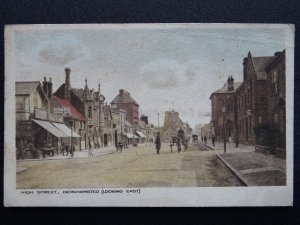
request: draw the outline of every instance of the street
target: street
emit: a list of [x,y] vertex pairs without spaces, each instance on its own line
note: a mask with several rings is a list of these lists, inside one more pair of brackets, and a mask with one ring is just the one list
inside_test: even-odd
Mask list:
[[217,157],[216,154],[222,152],[222,150],[208,150],[201,145],[190,145],[187,151],[178,153],[175,147],[172,153],[168,144],[163,144],[161,149],[160,154],[156,154],[155,145],[141,146],[124,150],[121,152],[115,152],[111,154],[102,155],[98,157],[91,157],[67,159],[28,161],[17,161],[17,167],[27,168],[24,171],[17,173],[17,189],[36,188],[88,188],[111,187],[211,187],[234,186],[239,186],[242,184]]

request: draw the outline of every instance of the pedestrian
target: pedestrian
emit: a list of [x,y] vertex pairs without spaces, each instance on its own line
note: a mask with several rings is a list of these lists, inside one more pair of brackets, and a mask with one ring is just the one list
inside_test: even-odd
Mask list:
[[176,142],[178,153],[181,151],[181,143],[180,140],[181,142],[179,135],[178,136]]
[[64,156],[64,153],[65,147],[63,142],[60,147],[62,155]]
[[90,157],[93,157],[93,153],[92,148],[89,148],[88,153],[89,158]]
[[68,145],[66,145],[66,149],[65,147],[66,151],[67,155],[66,153],[67,157],[69,154],[70,146]]
[[75,147],[73,144],[71,147],[71,153],[72,159],[74,157]]
[[212,141],[213,147],[215,147],[215,137],[213,135],[211,139]]
[[236,146],[234,147],[238,148],[239,144],[239,133],[237,130],[235,133],[235,142]]
[[204,141],[206,145],[207,143],[207,138],[208,137],[204,136]]
[[161,146],[160,132],[157,132],[156,140],[155,141],[156,149],[156,153],[159,154],[161,153],[159,153]]

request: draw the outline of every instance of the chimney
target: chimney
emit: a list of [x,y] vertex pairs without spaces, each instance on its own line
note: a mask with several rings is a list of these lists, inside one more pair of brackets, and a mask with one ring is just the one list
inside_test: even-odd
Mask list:
[[43,89],[48,98],[51,98],[52,94],[52,78],[48,79],[50,80],[48,82],[45,76],[44,78],[43,85]]
[[48,97],[48,87],[46,77],[44,77],[43,86],[43,90]]
[[70,91],[71,87],[70,82],[70,75],[71,69],[69,68],[65,68],[65,99],[69,101],[70,101]]
[[234,78],[231,76],[229,76],[227,80],[227,91],[234,91]]

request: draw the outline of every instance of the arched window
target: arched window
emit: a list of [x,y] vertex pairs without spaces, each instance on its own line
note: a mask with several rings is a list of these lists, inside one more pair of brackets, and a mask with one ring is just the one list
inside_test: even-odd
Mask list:
[[91,118],[92,118],[92,108],[93,107],[89,106],[88,111],[88,117]]

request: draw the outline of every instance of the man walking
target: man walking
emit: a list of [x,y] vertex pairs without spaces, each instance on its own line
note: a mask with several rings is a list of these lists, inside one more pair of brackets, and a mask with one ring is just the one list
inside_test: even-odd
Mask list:
[[157,132],[156,141],[155,139],[156,149],[156,153],[159,154],[161,153],[159,153],[161,146],[160,132]]
[[204,143],[207,144],[207,138],[208,137],[204,136]]
[[212,141],[213,147],[215,147],[215,137],[213,135],[211,139]]

